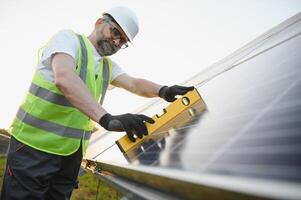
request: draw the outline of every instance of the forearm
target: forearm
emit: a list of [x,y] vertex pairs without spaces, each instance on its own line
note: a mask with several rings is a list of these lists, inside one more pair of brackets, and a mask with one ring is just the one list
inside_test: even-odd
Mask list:
[[106,112],[102,107],[95,99],[87,87],[84,83],[76,73],[75,68],[75,63],[74,59],[70,56],[66,54],[56,54],[53,58],[52,63],[52,67],[54,72],[55,84],[69,101],[73,105],[93,120],[97,122]]
[[76,107],[82,112],[92,119],[93,120],[97,122],[106,112],[102,107],[94,98],[86,86],[82,81],[76,74],[74,75],[67,74],[62,78],[60,79],[61,81],[56,82],[57,87],[60,89],[64,96],[68,99],[70,103]]
[[140,79],[136,78],[134,82],[134,84],[133,88],[134,88],[132,92],[140,96],[147,97],[158,97],[158,95],[159,91],[162,86],[158,84],[145,79]]

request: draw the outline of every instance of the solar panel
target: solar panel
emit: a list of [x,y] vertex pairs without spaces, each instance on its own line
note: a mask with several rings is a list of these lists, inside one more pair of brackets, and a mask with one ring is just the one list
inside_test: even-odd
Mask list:
[[[202,74],[188,81],[186,85],[195,84],[207,106],[206,111],[197,114],[189,123],[159,133],[128,153],[124,155],[114,143],[115,139],[110,141],[110,146],[99,154],[90,156],[91,160],[106,163],[116,163],[137,166],[148,166],[165,169],[178,170],[182,173],[192,173],[197,176],[205,174],[261,180],[268,180],[281,183],[287,182],[297,184],[301,189],[301,69],[300,65],[301,55],[301,23],[299,19],[295,21],[289,26],[285,26],[257,45],[247,53],[237,59],[231,61],[230,70],[222,70],[214,75],[208,73],[208,78]],[[158,110],[164,104],[160,101],[147,108],[147,113]]]

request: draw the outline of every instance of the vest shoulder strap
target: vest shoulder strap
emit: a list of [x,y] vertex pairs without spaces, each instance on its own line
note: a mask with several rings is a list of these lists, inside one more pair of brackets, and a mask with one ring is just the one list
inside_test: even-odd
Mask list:
[[103,62],[103,77],[102,81],[103,79],[102,88],[102,93],[100,101],[101,106],[102,105],[109,83],[110,79],[110,75],[109,62],[107,59],[107,58],[104,57]]

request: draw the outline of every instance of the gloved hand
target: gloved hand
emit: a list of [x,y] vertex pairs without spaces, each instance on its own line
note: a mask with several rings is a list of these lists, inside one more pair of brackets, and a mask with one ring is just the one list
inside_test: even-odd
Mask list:
[[131,114],[129,113],[121,115],[111,115],[107,113],[99,120],[99,124],[107,130],[112,131],[116,131],[120,132],[125,131],[129,139],[133,142],[137,141],[134,137],[134,133],[137,137],[142,138],[143,136],[144,135],[148,135],[148,130],[147,130],[145,122],[147,122],[153,124],[155,121],[151,118],[147,116],[140,114]]
[[189,87],[180,86],[176,85],[170,87],[166,86],[161,87],[159,91],[159,96],[165,100],[169,102],[172,102],[176,100],[175,96],[178,95],[183,95],[187,93],[189,91],[193,90],[194,88],[193,86]]

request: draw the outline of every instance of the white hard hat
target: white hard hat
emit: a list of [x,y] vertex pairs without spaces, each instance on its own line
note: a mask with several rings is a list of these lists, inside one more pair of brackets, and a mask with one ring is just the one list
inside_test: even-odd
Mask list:
[[109,15],[115,20],[125,33],[131,43],[137,34],[139,30],[139,28],[138,19],[136,15],[133,11],[126,7],[119,6],[110,9],[102,14],[107,14]]

